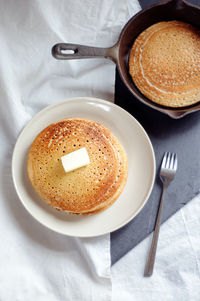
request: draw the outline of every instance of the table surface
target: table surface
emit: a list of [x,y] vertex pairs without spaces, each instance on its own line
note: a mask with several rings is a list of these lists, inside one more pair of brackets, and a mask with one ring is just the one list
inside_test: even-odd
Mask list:
[[[200,141],[199,137],[200,127],[200,111],[189,115],[179,120],[175,120],[142,104],[136,99],[132,95],[123,84],[116,69],[115,98],[115,103],[119,105],[131,113],[142,125],[147,132],[152,142],[155,152],[157,168],[157,174],[155,184],[149,200],[141,212],[127,225],[111,234],[111,251],[112,265],[117,261],[153,231],[162,188],[158,175],[163,154],[166,151],[176,152],[178,156],[178,160],[179,164],[177,173],[175,179],[169,186],[165,198],[162,223],[183,206],[199,192],[200,182],[200,164],[199,160],[200,154]],[[147,2],[151,4],[156,1],[148,1],[140,0],[142,8],[146,6]],[[195,3],[198,1],[189,1]]]

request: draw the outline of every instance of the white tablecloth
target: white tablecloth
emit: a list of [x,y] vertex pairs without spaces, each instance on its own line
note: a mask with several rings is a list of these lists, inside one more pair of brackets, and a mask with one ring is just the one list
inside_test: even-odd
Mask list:
[[11,160],[13,148],[20,131],[35,114],[47,105],[75,96],[92,96],[113,101],[114,87],[115,66],[112,62],[100,59],[72,61],[58,61],[51,57],[51,46],[58,42],[78,43],[106,47],[115,43],[123,26],[130,17],[140,9],[137,1],[85,0],[36,1],[26,0],[0,0],[1,18],[1,26],[0,37],[1,44],[0,69],[1,102],[0,119],[1,140],[0,157],[1,161],[0,178],[0,220],[1,236],[0,259],[0,300],[74,300],[98,300],[197,300],[200,292],[199,271],[200,246],[199,237],[199,219],[197,214],[200,210],[198,198],[192,202],[162,227],[155,272],[153,277],[145,280],[142,275],[144,263],[147,254],[148,238],[110,269],[110,235],[87,239],[71,238],[57,234],[43,227],[28,214],[20,203],[13,186],[11,175]]

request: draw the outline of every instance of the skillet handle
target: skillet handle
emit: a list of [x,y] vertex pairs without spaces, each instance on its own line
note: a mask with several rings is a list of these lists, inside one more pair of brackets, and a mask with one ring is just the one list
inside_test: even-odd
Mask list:
[[79,59],[90,58],[98,58],[96,57],[102,58],[106,58],[110,59],[114,62],[117,63],[118,49],[118,43],[113,46],[108,48],[104,48],[88,46],[81,45],[77,44],[64,43],[60,43],[55,45],[54,45],[52,49],[52,54],[56,59],[63,60]]

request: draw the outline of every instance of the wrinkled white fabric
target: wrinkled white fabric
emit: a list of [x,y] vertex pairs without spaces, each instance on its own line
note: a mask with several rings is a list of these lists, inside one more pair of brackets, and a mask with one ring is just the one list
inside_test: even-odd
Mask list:
[[[11,176],[11,159],[14,145],[21,130],[36,113],[46,106],[73,96],[89,96],[102,98],[112,101],[114,94],[115,65],[111,62],[103,59],[64,61],[55,60],[51,55],[51,49],[54,44],[60,42],[67,42],[106,47],[115,43],[123,26],[129,18],[129,7],[127,1],[93,0],[62,0],[58,1],[48,0],[18,0],[0,0],[1,29],[0,34],[0,102],[1,106],[0,115],[0,158],[1,162],[0,177],[0,220],[1,236],[0,259],[0,301],[26,300],[70,300],[74,301],[105,300],[111,300],[110,257],[110,235],[105,235],[101,237],[86,239],[72,238],[57,234],[43,227],[29,215],[21,204],[14,189]],[[137,2],[135,12],[139,9]]]

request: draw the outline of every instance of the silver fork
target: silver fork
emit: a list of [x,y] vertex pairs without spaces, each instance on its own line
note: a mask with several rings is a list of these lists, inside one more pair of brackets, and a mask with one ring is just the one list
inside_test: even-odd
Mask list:
[[160,201],[160,203],[157,216],[155,229],[154,232],[151,246],[148,258],[145,269],[144,276],[147,277],[151,276],[153,273],[153,271],[158,240],[161,221],[161,217],[162,213],[164,196],[166,189],[168,185],[174,178],[175,174],[177,170],[177,163],[178,163],[177,159],[177,155],[174,153],[166,152],[164,155],[161,166],[160,174],[160,178],[163,184],[163,189]]

